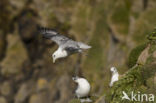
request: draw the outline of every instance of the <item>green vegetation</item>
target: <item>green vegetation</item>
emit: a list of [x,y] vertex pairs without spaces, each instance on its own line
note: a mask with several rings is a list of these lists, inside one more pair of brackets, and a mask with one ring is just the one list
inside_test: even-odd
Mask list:
[[129,24],[130,20],[129,16],[130,18],[130,11],[132,3],[133,2],[129,0],[125,0],[124,2],[121,0],[118,2],[117,1],[114,9],[112,12],[113,12],[111,18],[111,20],[113,25],[116,25],[116,30],[120,33],[126,35],[128,34]]
[[[156,25],[155,20],[156,16],[155,12],[155,8],[152,8],[148,10],[143,13],[142,14],[137,20],[135,24],[136,27],[133,34],[133,40],[137,43],[142,43],[147,39],[145,38],[147,35],[148,34],[152,31],[153,31],[153,29]],[[147,37],[150,39],[151,37],[151,35]]]
[[140,45],[135,48],[130,52],[128,60],[128,64],[129,68],[133,67],[137,62],[139,56],[143,50],[147,47],[147,43]]

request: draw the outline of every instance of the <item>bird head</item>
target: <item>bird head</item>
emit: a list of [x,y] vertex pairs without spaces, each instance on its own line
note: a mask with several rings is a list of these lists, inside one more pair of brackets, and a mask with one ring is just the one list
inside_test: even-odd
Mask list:
[[111,67],[110,71],[114,73],[115,72],[117,72],[117,69],[115,67]]
[[53,54],[52,56],[53,60],[53,62],[54,64],[56,60],[60,58],[66,58],[64,57],[68,56],[66,51],[64,50],[62,50],[58,48]]
[[79,85],[89,85],[90,86],[89,82],[84,78],[76,76],[77,77],[72,77],[73,81],[77,83]]
[[72,80],[76,82],[77,84],[79,77],[77,75],[76,77],[72,77]]
[[58,59],[57,52],[54,52],[52,56],[53,60],[53,62],[54,64],[57,59]]

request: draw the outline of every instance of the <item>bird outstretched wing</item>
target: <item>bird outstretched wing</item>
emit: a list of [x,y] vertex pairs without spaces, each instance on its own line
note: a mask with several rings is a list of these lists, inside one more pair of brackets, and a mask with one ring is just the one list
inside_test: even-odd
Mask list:
[[80,49],[78,44],[76,44],[78,43],[72,40],[68,40],[63,46],[62,48],[66,50],[68,53],[69,54],[76,53],[74,52],[78,52],[82,49]]
[[59,45],[59,46],[65,43],[69,40],[71,40],[69,38],[60,34],[54,30],[52,29],[41,27],[40,26],[39,31],[43,36],[44,37],[48,39],[50,39]]
[[63,46],[63,47],[68,53],[81,52],[85,49],[88,49],[92,47],[90,46],[89,46],[81,42],[77,42],[72,40],[68,40]]
[[65,50],[66,50],[68,54],[72,54],[79,51],[79,49],[75,47],[66,47]]

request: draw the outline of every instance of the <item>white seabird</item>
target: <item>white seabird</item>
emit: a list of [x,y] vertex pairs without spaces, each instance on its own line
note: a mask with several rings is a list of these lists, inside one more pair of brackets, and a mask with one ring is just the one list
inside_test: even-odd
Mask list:
[[88,45],[81,42],[78,42],[68,38],[68,37],[65,36],[60,34],[57,32],[51,29],[45,28],[39,28],[40,33],[45,37],[45,38],[50,39],[55,42],[59,46],[57,50],[53,53],[52,57],[53,59],[54,64],[56,60],[60,58],[64,58],[70,55],[75,53],[82,52],[83,50],[91,48],[92,47]]
[[80,99],[81,103],[86,102],[92,102],[92,101],[89,97],[89,95],[91,87],[88,81],[84,78],[76,77],[71,78],[78,84],[78,86],[75,92],[78,99]]
[[114,82],[118,81],[119,79],[119,74],[116,68],[115,67],[111,67],[110,71],[112,72],[112,76],[111,81],[109,85],[111,88],[113,86]]

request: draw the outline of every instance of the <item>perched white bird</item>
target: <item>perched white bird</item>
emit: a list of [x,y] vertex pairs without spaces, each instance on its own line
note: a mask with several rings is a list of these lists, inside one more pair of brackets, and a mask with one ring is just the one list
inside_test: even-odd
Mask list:
[[71,78],[78,84],[78,86],[75,92],[77,97],[77,98],[81,100],[81,103],[86,102],[93,102],[91,101],[93,100],[89,99],[89,95],[91,87],[88,81],[84,78],[76,77]]
[[45,38],[50,39],[56,43],[57,43],[59,47],[58,48],[53,54],[52,56],[54,64],[56,60],[60,58],[64,58],[70,55],[75,53],[82,52],[83,50],[91,48],[92,47],[88,45],[81,42],[78,42],[68,38],[68,37],[65,36],[60,34],[57,32],[51,29],[43,28],[39,28],[40,33],[45,37]]
[[112,76],[111,81],[109,85],[111,88],[113,86],[114,82],[118,81],[119,77],[119,74],[116,68],[115,67],[111,67],[110,71],[112,72]]

